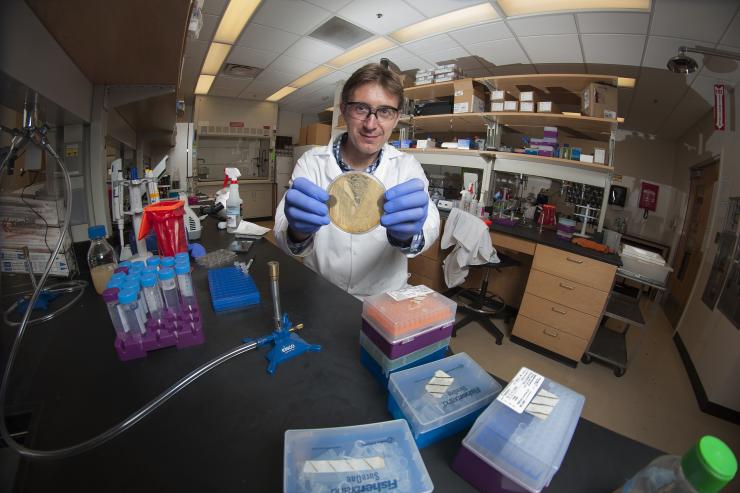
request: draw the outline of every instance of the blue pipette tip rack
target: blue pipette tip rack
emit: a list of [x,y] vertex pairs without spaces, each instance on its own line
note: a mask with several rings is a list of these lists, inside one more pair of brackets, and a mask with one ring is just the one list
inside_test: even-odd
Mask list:
[[269,374],[274,374],[278,365],[288,360],[307,352],[317,352],[321,350],[321,345],[313,344],[309,344],[295,333],[288,331],[292,326],[287,314],[288,313],[284,313],[281,322],[281,327],[273,332],[268,336],[259,339],[247,338],[243,339],[244,344],[256,341],[261,345],[273,343],[275,347],[265,356],[269,363],[267,369]]
[[239,268],[232,266],[213,269],[208,270],[208,279],[211,296],[211,300],[214,311],[219,312],[242,309],[260,303],[260,295],[255,284],[250,275],[244,274]]

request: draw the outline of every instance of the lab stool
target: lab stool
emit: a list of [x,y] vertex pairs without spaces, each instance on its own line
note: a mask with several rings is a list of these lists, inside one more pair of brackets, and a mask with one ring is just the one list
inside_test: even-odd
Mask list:
[[489,295],[487,291],[489,282],[490,270],[494,269],[498,271],[504,268],[518,266],[522,263],[504,254],[498,253],[499,263],[490,263],[470,266],[472,268],[484,268],[484,273],[480,288],[476,289],[457,287],[452,288],[444,293],[448,297],[459,295],[470,301],[467,305],[460,304],[457,309],[465,314],[463,318],[455,322],[451,337],[456,337],[458,330],[474,321],[480,323],[496,340],[497,346],[502,344],[503,334],[499,328],[493,323],[492,319],[504,319],[508,321],[515,315],[514,309],[506,304],[499,295]]

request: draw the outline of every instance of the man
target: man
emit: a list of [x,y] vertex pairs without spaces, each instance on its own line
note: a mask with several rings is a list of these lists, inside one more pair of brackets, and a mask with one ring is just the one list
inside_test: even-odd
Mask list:
[[[328,146],[307,151],[299,160],[293,173],[291,189],[286,193],[276,212],[275,235],[279,245],[289,254],[303,257],[306,265],[349,293],[361,297],[403,288],[407,281],[407,257],[413,257],[431,245],[439,235],[439,215],[427,192],[428,182],[421,166],[414,157],[400,152],[386,144],[399,118],[399,108],[403,100],[403,87],[395,74],[377,64],[369,64],[359,69],[348,79],[343,88],[340,108],[347,124],[347,131]],[[325,189],[336,177],[349,170],[361,170],[372,174],[382,182],[386,189],[381,226],[366,234],[349,234],[330,224],[326,202],[330,199]]]

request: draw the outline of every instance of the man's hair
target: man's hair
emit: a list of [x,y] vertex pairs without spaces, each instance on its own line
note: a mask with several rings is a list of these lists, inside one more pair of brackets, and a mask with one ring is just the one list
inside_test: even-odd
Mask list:
[[372,63],[364,66],[355,71],[346,82],[343,87],[341,97],[342,103],[350,102],[354,90],[363,85],[369,83],[377,83],[386,91],[397,98],[397,107],[400,107],[403,101],[403,87],[398,75],[376,63]]

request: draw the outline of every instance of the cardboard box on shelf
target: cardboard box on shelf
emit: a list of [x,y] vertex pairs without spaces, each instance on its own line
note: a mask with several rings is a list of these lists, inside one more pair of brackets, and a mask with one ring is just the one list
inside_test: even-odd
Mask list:
[[439,75],[435,75],[434,82],[437,83],[452,81],[459,79],[461,77],[457,74],[453,73],[445,73],[447,74]]
[[506,91],[502,90],[492,90],[490,100],[493,101],[510,101],[517,99],[512,95]]
[[522,102],[526,101],[531,102],[538,102],[540,98],[539,92],[535,91],[521,91],[520,94],[519,101]]
[[519,106],[519,111],[522,112],[535,112],[535,103],[531,101],[520,101]]
[[503,112],[504,110],[504,101],[495,101],[491,102],[491,112]]
[[557,105],[551,101],[538,101],[537,104],[537,113],[561,113]]
[[585,154],[580,154],[579,158],[580,162],[591,163],[595,162],[594,161],[594,157],[593,155]]
[[594,162],[602,164],[605,164],[606,160],[606,150],[602,148],[594,148]]
[[589,84],[582,92],[581,107],[581,114],[587,116],[603,118],[615,118],[618,107],[618,91],[616,87],[594,82]]
[[[22,252],[16,249],[10,249],[0,248],[0,272],[7,273],[28,273],[26,260]],[[76,265],[73,252],[71,248],[67,248],[65,253],[61,252],[57,255],[50,271],[51,275],[68,277],[71,271],[77,271]],[[49,258],[51,254],[45,249],[34,249],[29,252],[29,255],[34,273],[39,274],[43,273]]]
[[300,129],[299,145],[326,145],[329,143],[331,135],[331,126],[326,124],[316,123],[312,123]]
[[485,86],[470,79],[460,79],[454,81],[454,98],[453,113],[474,113],[485,112],[485,100],[486,102]]
[[60,218],[64,216],[65,207],[63,200],[40,199],[32,198],[28,196],[21,197],[18,193],[0,195],[0,223],[4,224],[11,223],[20,225],[53,226],[58,226]]
[[511,112],[517,112],[519,109],[519,102],[517,101],[504,101],[504,111]]

